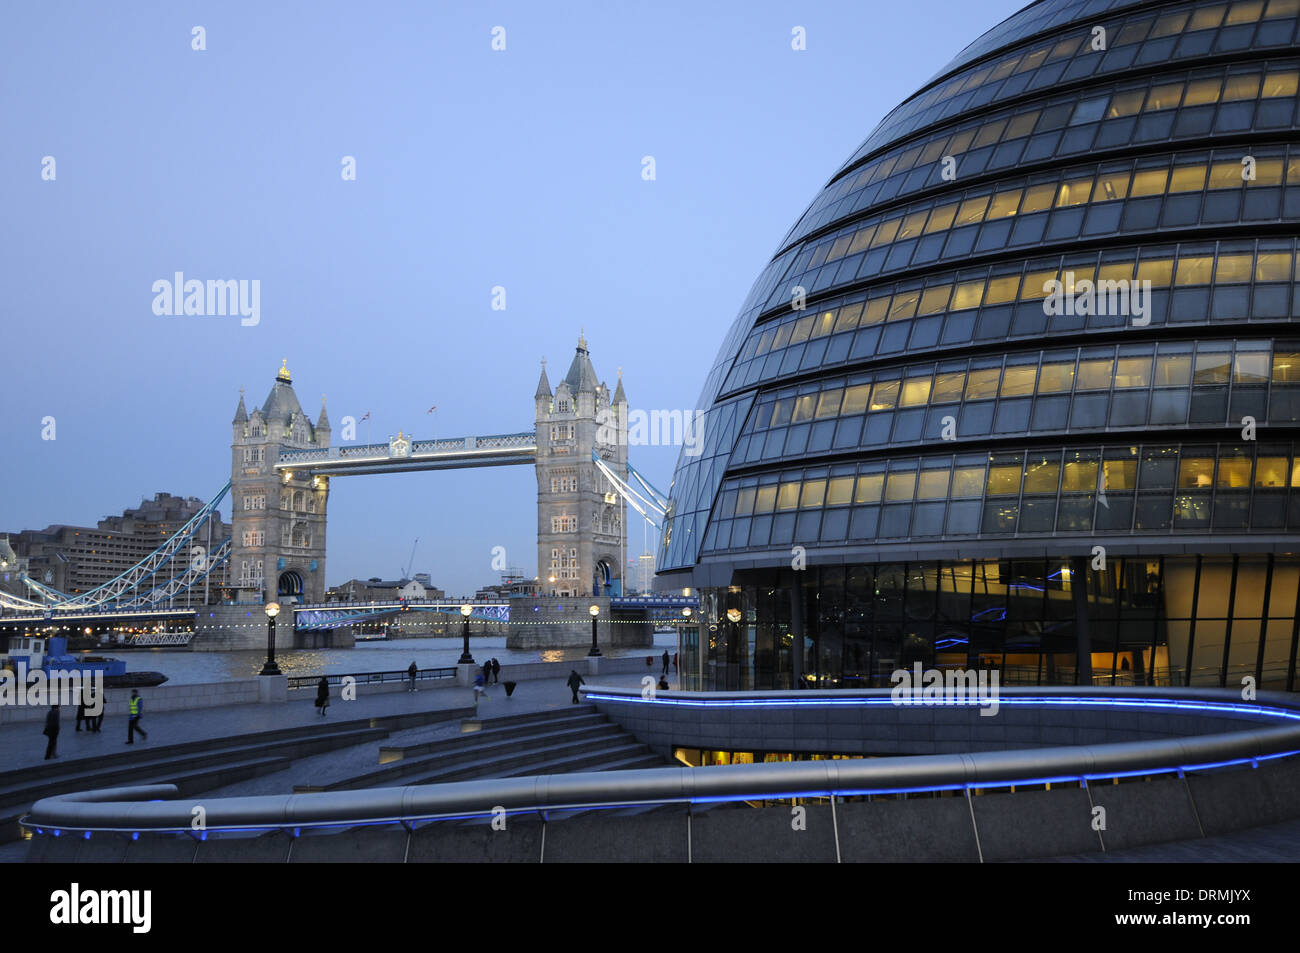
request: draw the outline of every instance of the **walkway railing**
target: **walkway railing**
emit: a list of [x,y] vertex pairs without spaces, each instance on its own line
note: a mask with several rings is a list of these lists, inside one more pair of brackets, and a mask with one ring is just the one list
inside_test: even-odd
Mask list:
[[[408,670],[389,671],[343,674],[327,674],[323,676],[332,687],[342,685],[344,679],[353,679],[355,684],[371,684],[410,681],[410,675]],[[456,674],[456,667],[417,669],[416,680],[421,681],[454,678]],[[317,674],[309,676],[289,676],[288,681],[288,689],[294,689],[318,686],[322,675]]]

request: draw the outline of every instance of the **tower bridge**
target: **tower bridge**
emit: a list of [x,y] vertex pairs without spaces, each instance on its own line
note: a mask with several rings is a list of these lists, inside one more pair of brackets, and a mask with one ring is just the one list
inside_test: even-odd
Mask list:
[[[265,401],[249,410],[242,388],[232,422],[230,480],[201,512],[210,513],[228,492],[232,503],[231,536],[225,540],[199,540],[193,530],[202,522],[197,516],[147,558],[103,587],[71,596],[25,577],[26,598],[0,592],[0,631],[18,626],[151,617],[176,622],[175,596],[202,591],[203,612],[192,611],[197,629],[222,627],[222,606],[208,605],[209,573],[220,563],[229,563],[231,629],[256,630],[247,620],[249,606],[276,601],[293,607],[299,630],[329,631],[400,608],[325,603],[327,510],[332,481],[338,477],[398,472],[531,465],[537,482],[537,554],[541,598],[607,600],[605,606],[651,622],[682,607],[626,596],[623,583],[626,555],[625,500],[649,520],[662,513],[663,496],[629,466],[627,456],[628,405],[621,374],[613,391],[596,375],[584,335],[580,337],[566,375],[552,388],[544,361],[534,396],[532,430],[425,440],[401,431],[385,443],[334,444],[324,398],[315,422],[302,410],[286,360],[276,374]],[[484,621],[508,622],[510,604],[480,608],[473,616]],[[444,614],[450,604],[430,604],[418,610]],[[221,647],[237,647],[244,635],[227,639]],[[546,625],[534,615],[529,624]]]

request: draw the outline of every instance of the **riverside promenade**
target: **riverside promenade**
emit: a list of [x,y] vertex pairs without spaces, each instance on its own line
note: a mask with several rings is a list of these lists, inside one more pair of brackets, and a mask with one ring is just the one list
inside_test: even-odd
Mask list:
[[[289,701],[265,703],[237,703],[221,706],[153,712],[150,707],[150,688],[140,689],[145,708],[140,723],[149,736],[126,746],[127,718],[109,709],[100,732],[75,731],[75,707],[63,707],[58,745],[59,761],[91,761],[100,756],[173,744],[223,738],[254,732],[425,711],[473,708],[473,690],[447,681],[422,680],[414,694],[403,689],[370,694],[362,683],[355,701],[342,701],[337,686],[331,686],[331,703],[324,718],[314,708],[314,690],[291,692]],[[657,677],[661,668],[647,669],[642,662],[639,673],[587,675],[582,664],[554,663],[555,677],[520,680],[509,699],[502,684],[490,685],[488,699],[479,703],[479,717],[490,718],[570,707],[572,697],[565,683],[570,670],[576,668],[586,681],[612,687],[639,686],[641,677],[649,670]],[[42,720],[27,720],[0,725],[0,770],[9,771],[44,763],[45,739]],[[676,673],[669,674],[670,684],[676,685]]]

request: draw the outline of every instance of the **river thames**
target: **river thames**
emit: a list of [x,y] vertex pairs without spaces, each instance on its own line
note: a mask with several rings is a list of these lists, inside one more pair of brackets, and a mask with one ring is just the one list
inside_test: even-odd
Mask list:
[[[416,638],[384,641],[359,641],[354,649],[301,649],[277,650],[276,659],[283,674],[293,676],[406,670],[413,660],[419,669],[455,666],[460,656],[462,644],[460,638]],[[195,652],[177,648],[123,649],[105,646],[100,652],[126,660],[128,672],[156,671],[168,676],[168,684],[192,684],[216,682],[257,676],[265,660],[265,651]],[[502,664],[515,663],[575,661],[587,656],[588,647],[548,650],[507,650],[505,636],[471,637],[470,651],[478,664],[494,657]],[[656,633],[654,648],[601,648],[606,657],[662,656],[665,649],[671,655],[677,652],[676,633]]]

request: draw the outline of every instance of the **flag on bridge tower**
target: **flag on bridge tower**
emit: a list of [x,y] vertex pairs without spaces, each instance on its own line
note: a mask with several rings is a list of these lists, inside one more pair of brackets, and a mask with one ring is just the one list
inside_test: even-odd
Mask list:
[[427,412],[427,414],[431,414],[437,410],[437,405],[433,405]]
[[359,422],[363,422],[370,418],[370,413],[368,410],[362,418],[361,418]]

